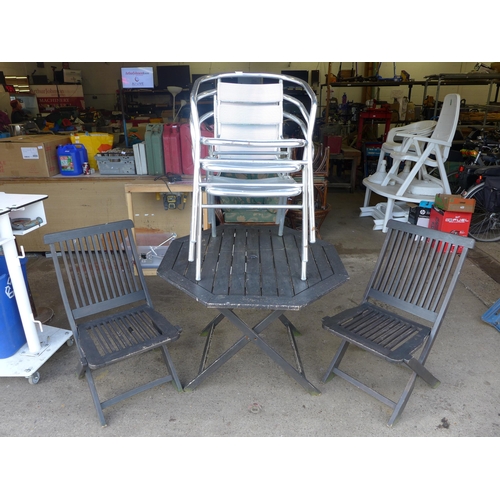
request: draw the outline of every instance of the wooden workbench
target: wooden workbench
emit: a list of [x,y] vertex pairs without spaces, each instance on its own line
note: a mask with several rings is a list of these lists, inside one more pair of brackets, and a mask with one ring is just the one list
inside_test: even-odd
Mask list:
[[[94,174],[89,176],[65,176],[59,175],[47,178],[0,178],[0,191],[8,193],[37,194],[44,194],[48,196],[44,204],[48,223],[37,231],[19,237],[18,240],[26,252],[44,252],[48,249],[43,242],[44,235],[48,233],[128,218],[132,218],[136,228],[158,232],[174,232],[180,237],[188,234],[190,226],[192,184],[187,177],[185,182],[166,185],[163,179],[154,180],[154,176],[131,176]],[[162,194],[170,191],[188,193],[186,204],[174,210],[165,210]]]
[[330,153],[330,160],[348,160],[351,162],[349,182],[341,180],[339,176],[335,176],[335,166],[330,163],[330,170],[329,187],[338,188],[344,188],[349,189],[351,193],[355,191],[356,183],[356,176],[361,160],[361,151],[352,147],[343,145],[340,153]]

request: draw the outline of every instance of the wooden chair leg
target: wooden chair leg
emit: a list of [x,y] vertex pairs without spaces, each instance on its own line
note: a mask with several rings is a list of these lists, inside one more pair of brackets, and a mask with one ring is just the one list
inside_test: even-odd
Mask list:
[[84,361],[86,360],[81,359],[79,363],[78,362],[77,370],[76,370],[78,378],[80,379],[84,378],[86,369],[87,369],[87,363]]
[[348,342],[344,340],[341,344],[334,357],[322,380],[323,383],[325,383],[333,378],[334,375],[333,370],[338,367],[349,346]]
[[433,388],[436,388],[441,382],[436,378],[424,367],[422,363],[413,358],[404,362],[414,371],[393,411],[387,426],[392,427],[403,411],[413,391],[417,376],[421,378],[429,385]]
[[408,383],[407,384],[399,400],[396,405],[387,425],[391,427],[395,424],[397,420],[402,413],[413,391],[417,376],[416,372],[413,372]]
[[87,368],[85,374],[87,381],[96,410],[99,419],[102,426],[106,428],[107,424],[102,410],[102,407],[92,375],[91,370]]
[[171,357],[167,347],[164,345],[162,345],[162,354],[166,365],[169,372],[172,377],[172,380],[178,392],[183,392],[183,389],[179,379],[176,371]]
[[414,358],[405,361],[405,363],[408,366],[421,378],[430,386],[435,389],[441,382],[421,363]]

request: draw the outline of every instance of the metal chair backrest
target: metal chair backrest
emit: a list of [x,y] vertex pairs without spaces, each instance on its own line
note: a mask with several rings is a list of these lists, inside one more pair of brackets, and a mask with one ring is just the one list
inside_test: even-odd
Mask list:
[[50,247],[65,309],[73,331],[76,331],[75,325],[80,319],[141,301],[151,305],[151,301],[140,265],[134,265],[140,262],[132,232],[133,224],[131,220],[121,221],[45,235],[45,241]]
[[[217,94],[214,106],[215,137],[227,140],[264,141],[275,141],[282,138],[283,120],[283,89],[282,82],[273,84],[253,84],[231,83],[219,81],[217,87]],[[225,158],[233,158],[276,159],[279,149],[275,147],[254,148],[246,148],[240,146],[214,146],[214,154],[223,154]],[[270,151],[271,155],[261,154]]]
[[216,136],[228,139],[263,140],[276,140],[282,136],[283,114],[283,89],[282,82],[271,84],[244,84],[219,81],[216,103],[214,110],[214,119],[216,126]]
[[[199,126],[213,118],[215,128],[213,137],[234,140],[279,140],[283,138],[283,123],[287,119],[300,127],[303,135],[311,146],[317,107],[317,100],[313,91],[305,82],[289,76],[258,73],[248,74],[235,72],[202,77],[195,82],[190,98],[191,110],[191,130],[195,151],[199,137]],[[284,81],[289,85],[293,84],[301,89],[310,105],[306,107],[300,100],[288,93],[284,86]],[[198,106],[213,96],[213,108],[200,116]],[[200,91],[207,83],[214,83],[214,89]],[[219,151],[235,149],[241,150],[241,144],[236,148],[218,147]],[[308,153],[312,158],[312,147]]]
[[444,315],[469,249],[474,246],[474,240],[467,238],[406,223],[390,220],[388,224],[388,232],[375,268],[365,292],[364,301],[371,299],[382,302],[430,322],[434,325],[432,330],[437,331]]

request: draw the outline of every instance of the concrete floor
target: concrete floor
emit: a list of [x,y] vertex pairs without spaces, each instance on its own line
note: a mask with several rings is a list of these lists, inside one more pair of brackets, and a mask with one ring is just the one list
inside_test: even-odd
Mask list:
[[[75,347],[64,345],[40,368],[41,381],[32,386],[23,378],[0,378],[0,436],[110,436],[202,436],[369,437],[500,437],[499,395],[500,379],[497,354],[500,350],[500,332],[481,320],[481,315],[500,298],[500,243],[479,244],[466,263],[443,326],[426,365],[442,382],[435,390],[419,380],[404,413],[392,429],[385,426],[391,412],[388,408],[339,378],[322,385],[321,379],[339,343],[337,339],[321,328],[321,318],[351,306],[359,301],[385,235],[373,229],[373,219],[359,217],[364,192],[339,191],[328,194],[333,209],[322,227],[322,237],[335,245],[350,276],[347,283],[302,311],[288,314],[303,335],[297,339],[306,375],[323,393],[312,397],[256,347],[250,344],[191,393],[179,393],[169,384],[152,389],[105,410],[108,426],[102,429],[97,418],[86,381],[76,378],[77,353]],[[183,329],[181,339],[170,347],[182,384],[186,384],[196,375],[204,344],[199,332],[215,314],[154,275],[147,278],[155,306]],[[30,285],[36,306],[53,308],[55,314],[49,325],[64,328],[68,327],[59,295],[51,261],[43,255],[33,255],[27,260]],[[97,384],[105,396],[124,385],[128,387],[164,370],[159,353],[151,352],[139,358],[106,369],[96,375]],[[408,378],[407,370],[375,359],[354,348],[346,363],[356,375],[365,369],[371,373],[371,385],[396,398]],[[279,321],[265,332],[266,339],[290,360],[292,354]],[[227,322],[222,322],[214,342],[213,351],[230,345],[236,338]],[[259,312],[245,311],[243,316],[253,323],[263,316]]]

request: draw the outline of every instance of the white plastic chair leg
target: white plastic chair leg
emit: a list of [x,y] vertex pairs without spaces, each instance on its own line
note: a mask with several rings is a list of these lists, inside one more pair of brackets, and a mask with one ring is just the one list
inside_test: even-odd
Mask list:
[[383,233],[387,233],[388,229],[387,225],[389,220],[392,218],[393,211],[395,203],[395,199],[393,198],[388,198],[387,201],[386,208],[383,225],[382,230]]
[[363,207],[368,207],[369,205],[370,200],[371,196],[371,191],[367,186],[366,188],[364,200],[364,204]]
[[382,147],[380,150],[380,152],[379,157],[377,165],[377,169],[375,170],[379,171],[381,167],[383,161],[384,161],[386,154]]

